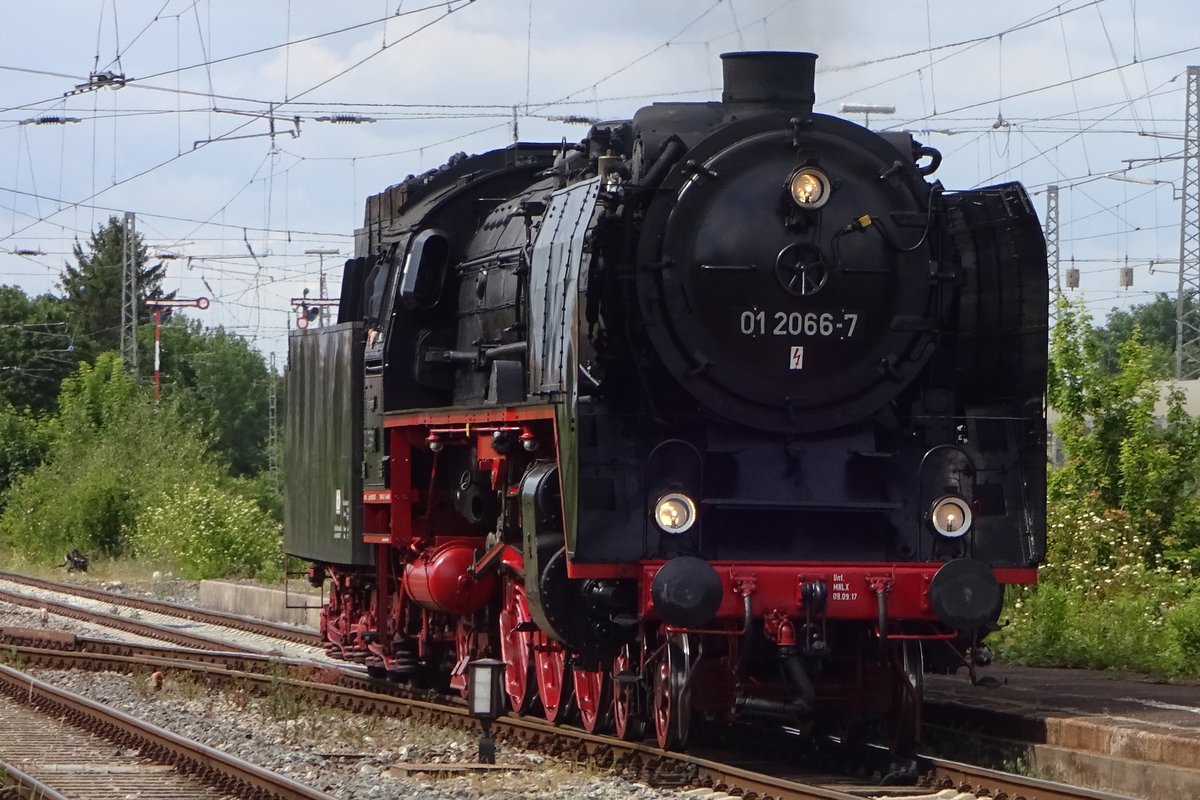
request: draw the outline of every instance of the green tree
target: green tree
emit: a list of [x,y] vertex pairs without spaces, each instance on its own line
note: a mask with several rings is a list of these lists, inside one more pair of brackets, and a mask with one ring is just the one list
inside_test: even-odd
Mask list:
[[[114,216],[92,233],[86,247],[77,242],[74,246],[76,265],[65,265],[59,283],[72,321],[94,344],[94,352],[119,349],[125,232],[122,222]],[[161,291],[162,266],[146,267],[147,255],[141,234],[135,234],[135,259],[137,268],[138,310],[139,323],[148,320],[151,315],[145,306],[145,299]]]
[[[1116,374],[1120,368],[1119,346],[1131,337],[1135,328],[1140,328],[1149,372],[1156,378],[1168,378],[1173,376],[1176,341],[1177,298],[1159,292],[1151,302],[1134,306],[1127,310],[1113,309],[1109,312],[1104,326],[1097,328],[1097,355],[1101,368],[1109,374]],[[1185,313],[1194,313],[1196,309],[1196,298],[1189,292],[1185,297]]]
[[93,557],[146,556],[163,559],[197,577],[272,574],[279,568],[279,525],[259,507],[257,486],[229,476],[225,464],[209,452],[206,440],[169,397],[158,405],[138,386],[115,353],[107,352],[64,381],[59,415],[47,424],[48,456],[34,469],[18,476],[7,496],[8,502],[0,517],[0,545],[27,558],[44,562],[60,562],[64,553],[76,546]]
[[1091,497],[1099,510],[1117,509],[1130,514],[1149,547],[1148,556],[1160,553],[1177,541],[1199,542],[1196,489],[1200,466],[1200,423],[1185,414],[1182,395],[1173,391],[1165,397],[1166,414],[1161,418],[1155,413],[1161,394],[1148,345],[1138,324],[1117,347],[1119,369],[1114,373],[1106,370],[1100,337],[1083,308],[1060,303],[1058,321],[1052,334],[1048,391],[1049,405],[1062,415],[1055,428],[1067,458],[1065,466],[1050,475],[1049,495],[1052,501],[1075,501]]
[[80,358],[65,306],[61,300],[49,295],[30,298],[17,286],[0,286],[0,403],[7,403],[17,408],[26,408],[38,413],[49,411],[54,407],[61,381],[73,371]]
[[13,482],[21,476],[31,471],[43,461],[49,448],[49,439],[46,427],[27,412],[13,407],[6,403],[0,403],[0,511],[3,507],[6,493]]
[[1051,342],[1048,396],[1050,406],[1062,416],[1055,426],[1066,457],[1065,465],[1049,474],[1047,553],[1036,587],[1011,591],[1007,613],[1013,623],[998,636],[1004,654],[1029,663],[1100,668],[1139,669],[1163,674],[1200,673],[1200,588],[1194,567],[1200,555],[1200,500],[1196,497],[1200,465],[1200,423],[1183,412],[1183,397],[1175,391],[1163,394],[1140,326],[1136,322],[1116,348],[1117,368],[1111,372],[1104,364],[1101,336],[1082,307],[1060,303]]
[[[177,316],[161,329],[162,348],[161,371],[164,391],[176,400],[184,417],[194,422],[211,442],[213,448],[229,465],[232,475],[247,477],[256,474],[267,467],[268,413],[269,393],[278,378],[270,373],[262,356],[242,338],[219,327],[203,331],[199,322]],[[152,359],[151,347],[142,347],[147,359]],[[152,361],[147,360],[145,369],[152,369]]]

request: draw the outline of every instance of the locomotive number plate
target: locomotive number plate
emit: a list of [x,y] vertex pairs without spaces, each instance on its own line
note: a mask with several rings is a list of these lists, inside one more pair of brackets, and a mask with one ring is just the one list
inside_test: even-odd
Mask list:
[[752,309],[741,312],[739,320],[740,334],[754,336],[766,335],[783,336],[798,336],[845,339],[853,336],[857,325],[859,314],[847,311],[773,312],[762,310]]

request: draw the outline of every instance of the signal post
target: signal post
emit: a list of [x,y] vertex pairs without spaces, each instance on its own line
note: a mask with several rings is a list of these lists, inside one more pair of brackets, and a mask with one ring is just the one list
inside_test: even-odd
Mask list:
[[194,308],[205,311],[211,303],[207,297],[198,298],[159,298],[146,300],[146,306],[154,311],[154,398],[157,404],[160,397],[161,337],[161,330],[163,311],[178,308]]

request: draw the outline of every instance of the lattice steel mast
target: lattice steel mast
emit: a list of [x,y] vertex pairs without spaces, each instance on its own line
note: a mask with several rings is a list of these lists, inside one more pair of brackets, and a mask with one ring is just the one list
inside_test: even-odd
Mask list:
[[1177,318],[1175,374],[1177,379],[1190,379],[1200,376],[1200,308],[1194,301],[1188,309],[1185,301],[1190,294],[1194,300],[1200,299],[1200,66],[1188,66],[1187,80],[1180,237],[1180,259],[1177,304]]
[[120,352],[127,369],[131,370],[136,374],[138,363],[137,331],[139,315],[137,245],[134,212],[125,212],[123,229],[122,292],[120,341]]
[[268,468],[271,479],[278,489],[280,484],[278,471],[277,450],[277,401],[276,356],[274,350],[270,354],[268,384],[268,459],[269,463]]
[[1050,184],[1047,188],[1047,200],[1044,226],[1047,254],[1047,261],[1049,269],[1049,296],[1050,300],[1049,321],[1052,330],[1056,322],[1057,304],[1061,291],[1059,247],[1059,186]]

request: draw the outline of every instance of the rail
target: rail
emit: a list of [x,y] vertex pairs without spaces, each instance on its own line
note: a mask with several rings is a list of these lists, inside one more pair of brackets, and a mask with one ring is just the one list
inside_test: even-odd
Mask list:
[[4,571],[0,571],[0,580],[26,585],[46,590],[64,593],[195,621],[218,625],[319,648],[322,643],[318,632],[294,626],[172,603],[94,589],[83,586]]
[[[205,680],[267,691],[282,682],[324,705],[356,712],[408,716],[463,730],[475,730],[477,724],[459,701],[397,695],[405,689],[353,672],[330,670],[320,681],[240,670],[249,662],[257,670],[270,660],[248,654],[182,653],[100,640],[81,640],[81,651],[14,646],[9,649],[26,664],[60,668],[73,665],[124,671],[158,669],[164,666],[203,673]],[[686,785],[766,800],[859,800],[895,796],[895,791],[879,787],[818,785],[791,778],[761,773],[736,764],[736,756],[715,758],[664,751],[652,746],[587,733],[579,729],[511,715],[498,719],[494,729],[497,738],[517,745],[537,748],[554,755],[590,762],[654,783]],[[917,758],[918,786],[907,789],[907,796],[918,796],[926,790],[931,798],[944,789],[1021,800],[1129,800],[1120,795],[1050,782],[935,758]],[[295,662],[293,675],[312,677],[312,666]]]

